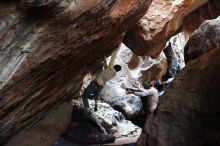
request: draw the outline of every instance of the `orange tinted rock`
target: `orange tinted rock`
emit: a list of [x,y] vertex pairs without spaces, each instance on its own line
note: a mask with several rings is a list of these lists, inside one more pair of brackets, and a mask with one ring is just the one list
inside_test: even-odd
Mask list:
[[[38,5],[30,5],[23,13],[22,8],[16,8],[17,2],[13,1],[8,2],[4,1],[4,10],[0,10],[1,13],[0,18],[1,22],[0,29],[0,58],[1,62],[0,69],[0,138],[0,145],[5,142],[15,134],[25,127],[44,116],[46,112],[54,106],[59,104],[71,97],[79,91],[84,75],[91,71],[94,71],[95,64],[113,52],[121,42],[124,32],[135,24],[146,12],[152,0],[129,0],[129,3],[126,3],[122,0],[100,0],[86,1],[82,0],[72,1],[65,1],[53,3],[54,0],[43,0],[45,1],[32,0],[31,2],[42,2],[44,9],[43,13],[37,13],[31,11],[33,7],[38,11],[42,8]],[[116,16],[112,14],[118,12]],[[25,0],[22,2],[28,2]]]
[[189,14],[204,4],[208,2],[208,0],[199,0],[201,1],[193,0],[187,0],[179,1],[177,4],[175,1],[169,0],[168,1],[154,0],[150,6],[148,11],[145,15],[138,23],[134,28],[128,31],[125,37],[124,42],[129,48],[131,48],[134,53],[138,55],[144,55],[154,57],[154,58],[158,56],[165,46],[166,42],[168,41],[170,37],[176,34],[181,28],[183,19]]

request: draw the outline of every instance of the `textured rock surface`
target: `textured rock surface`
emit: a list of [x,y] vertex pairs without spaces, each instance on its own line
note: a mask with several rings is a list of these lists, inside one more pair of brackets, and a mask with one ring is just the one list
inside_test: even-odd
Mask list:
[[146,55],[154,57],[157,57],[165,46],[166,43],[172,35],[176,34],[176,33],[180,28],[182,24],[182,20],[185,19],[183,18],[199,7],[208,2],[208,0],[182,0],[178,1],[168,0],[164,1],[160,0],[154,0],[150,6],[150,7],[148,11],[145,15],[139,22],[136,27],[128,31],[123,42],[137,54],[140,55]]
[[193,34],[187,43],[184,49],[184,53],[185,61],[187,62],[198,57],[202,54],[211,50],[214,49],[220,45],[220,17],[217,18],[212,20],[208,20],[204,21],[201,25]]
[[18,7],[25,11],[32,11],[32,12],[34,11],[39,12],[44,10],[45,11],[49,11],[47,10],[56,6],[63,1],[61,0],[21,0],[21,1],[18,6],[20,6]]
[[138,141],[138,146],[186,146],[204,145],[215,146],[220,145],[220,117],[220,94],[219,92],[220,88],[219,84],[220,80],[220,54],[220,48],[209,51],[201,56],[201,57],[190,62],[187,65],[172,83],[169,85],[165,95],[160,98],[158,109],[150,117],[147,121],[145,125],[144,131]]
[[155,59],[150,58],[152,57],[146,57],[144,58],[144,62],[141,67],[141,71],[142,75],[140,78],[141,82],[145,82],[145,81],[149,82],[153,80],[160,80],[162,76],[166,74],[167,70],[167,60],[165,55],[162,51],[161,54]]
[[210,19],[214,19],[219,16],[220,12],[220,1],[216,0],[209,0],[209,2],[203,5],[194,11],[189,14],[183,19],[182,26],[182,30],[190,35],[199,27],[204,20]]
[[187,42],[189,38],[189,35],[186,33],[183,32],[179,33],[176,35],[170,38],[169,43],[170,41],[174,54],[175,58],[176,58],[179,65],[181,69],[185,66],[184,55],[184,47]]
[[[132,94],[126,94],[124,89],[123,89],[120,87],[121,83],[116,82],[114,83],[110,83],[105,86],[101,94],[101,99],[106,102],[110,104],[111,106],[124,114],[127,118],[131,118],[138,115],[141,111],[142,105],[141,101],[139,97]],[[130,85],[135,81],[131,79],[129,82],[129,78],[126,78],[127,82],[123,82],[128,86],[129,83]],[[114,80],[111,81],[114,82]]]
[[[107,131],[115,136],[116,139],[114,143],[116,145],[121,145],[131,143],[135,143],[140,135],[141,133],[141,128],[140,128],[129,121],[125,119],[125,118],[122,113],[119,112],[113,109],[109,104],[105,103],[98,103],[98,111],[96,112],[92,112],[92,114],[106,130]],[[82,102],[79,100],[73,100],[73,105],[77,106],[78,108],[82,107]],[[94,110],[94,101],[89,101],[90,107],[92,107]]]
[[[1,20],[0,29],[1,30],[0,37],[0,58],[1,62],[0,73],[1,80],[0,91],[0,144],[5,143],[10,137],[18,132],[25,127],[42,117],[46,111],[57,104],[62,102],[69,96],[77,92],[80,88],[82,79],[85,74],[94,68],[93,64],[102,60],[102,56],[108,56],[119,44],[121,40],[123,32],[132,26],[146,11],[152,0],[130,0],[129,2],[121,0],[109,0],[99,1],[101,0],[87,1],[81,0],[71,1],[63,0],[63,1],[53,4],[52,8],[39,14],[26,11],[25,13],[20,12],[16,6],[17,2],[13,1],[8,2],[1,2],[3,9],[1,9],[0,22]],[[48,1],[42,1],[49,4],[54,0]],[[22,2],[19,6],[22,7]]]
[[47,116],[46,116],[37,123],[27,128],[11,139],[5,146],[48,146],[52,144],[59,136],[60,134],[64,133],[70,121],[71,117],[72,108],[72,104],[68,103],[65,102],[49,112]]

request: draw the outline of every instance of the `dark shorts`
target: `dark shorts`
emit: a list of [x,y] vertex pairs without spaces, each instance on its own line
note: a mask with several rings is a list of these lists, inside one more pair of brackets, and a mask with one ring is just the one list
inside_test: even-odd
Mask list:
[[92,99],[94,96],[94,98],[98,98],[99,91],[100,92],[103,88],[104,87],[98,84],[94,81],[91,81],[91,82],[87,87],[84,92],[83,96],[86,96],[88,100],[89,99]]
[[85,107],[89,107],[88,100],[88,99],[92,99],[95,98],[93,99],[98,100],[99,96],[99,93],[103,88],[104,87],[98,84],[94,81],[91,81],[90,83],[85,90],[82,96],[83,102]]

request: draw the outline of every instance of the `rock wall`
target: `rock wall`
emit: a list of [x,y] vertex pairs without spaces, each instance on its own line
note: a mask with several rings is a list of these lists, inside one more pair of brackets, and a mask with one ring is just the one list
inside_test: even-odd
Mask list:
[[103,60],[103,56],[109,56],[120,43],[124,32],[128,29],[133,26],[135,22],[141,18],[147,10],[151,0],[131,0],[127,1],[119,0],[95,0],[91,1],[77,0],[70,1],[68,0],[46,0],[42,1],[36,0],[21,0],[21,2],[13,1],[8,2],[4,1],[0,2],[1,7],[5,7],[0,12],[0,19],[2,23],[0,25],[0,58],[1,62],[0,71],[0,78],[1,82],[0,89],[0,144],[4,143],[12,136],[25,127],[42,117],[48,109],[62,102],[73,95],[80,89],[83,76],[95,67],[91,65]]
[[145,82],[147,81],[148,83],[153,80],[161,80],[162,78],[166,73],[168,68],[168,64],[167,59],[164,53],[165,52],[161,52],[159,56],[155,59],[150,58],[152,57],[147,56],[144,58],[144,62],[141,67],[141,74],[142,74],[139,79],[142,81],[140,82]]
[[184,56],[186,63],[190,61],[191,60],[195,59],[200,56],[200,55],[218,47],[220,44],[220,17],[217,18],[212,20],[208,20],[204,21],[198,29],[194,32],[192,36],[187,43],[184,49]]
[[154,0],[150,6],[149,10],[148,11],[145,15],[138,23],[134,28],[128,31],[124,39],[124,43],[130,48],[138,55],[147,55],[153,57],[157,57],[165,46],[166,42],[168,41],[171,36],[175,35],[182,25],[182,21],[184,18],[186,16],[204,4],[208,2],[208,0],[182,0],[178,1],[168,0],[169,1]]
[[[220,3],[216,1],[218,0],[209,0],[209,2],[203,5],[194,11],[192,12],[183,19],[182,26],[182,30],[186,33],[191,36],[192,33],[200,26],[203,21],[209,19],[213,19],[217,17],[220,13],[219,12],[220,9],[217,7],[219,4]],[[192,21],[193,20],[195,21]]]
[[132,49],[136,54],[141,55],[147,55],[153,57],[158,56],[171,36],[175,35],[178,32],[182,30],[190,35],[204,20],[216,18],[219,14],[219,2],[215,0],[203,0],[197,1],[193,0],[193,1],[188,0],[174,1],[166,1],[154,0],[150,6],[149,11],[145,15],[134,28],[128,31],[124,39],[124,43]]
[[175,58],[176,58],[179,65],[181,69],[185,66],[184,55],[184,47],[186,44],[189,38],[189,37],[188,33],[182,32],[180,33],[179,33],[176,35],[170,38],[169,43],[170,41],[174,54]]
[[[190,60],[186,66],[171,84],[167,87],[165,95],[160,98],[158,109],[152,114],[146,122],[141,136],[138,141],[138,146],[176,146],[174,145],[183,146],[206,145],[215,146],[220,144],[220,135],[219,118],[220,109],[219,106],[219,95],[218,91],[220,87],[218,84],[219,80],[220,56],[219,58],[220,50],[218,43],[219,34],[218,25],[219,23],[217,18],[213,20],[204,21],[200,28],[196,31],[189,40],[186,46],[189,49],[184,51],[188,53]],[[192,53],[197,56],[192,59]],[[199,35],[199,39],[192,39],[194,38],[198,38]],[[215,44],[215,48],[214,46],[210,44]],[[209,43],[214,42],[216,43]]]
[[72,106],[73,105],[70,103],[65,102],[60,105],[49,111],[45,117],[41,120],[33,125],[28,127],[23,130],[18,134],[12,138],[10,140],[5,146],[48,146],[54,143],[54,141],[58,139],[60,135],[64,133],[67,127],[71,120]]
[[211,146],[215,146],[220,145],[220,117],[219,119],[220,113],[220,94],[219,92],[220,88],[219,84],[220,80],[220,54],[220,48],[218,48],[210,51],[203,55],[199,58],[189,62],[185,68],[181,72],[177,77],[168,87],[165,94],[160,99],[158,108],[149,118],[146,122],[144,129],[141,136],[138,141],[138,146],[193,146],[197,145],[204,146],[208,145]]
[[[116,138],[114,143],[108,145],[122,145],[130,143],[135,143],[140,135],[141,133],[141,128],[135,125],[130,121],[128,121],[124,115],[120,112],[117,111],[112,108],[109,104],[102,102],[103,103],[98,103],[98,111],[94,112],[91,113],[91,116],[95,118],[97,121],[99,123],[104,127],[107,132],[113,134],[115,137]],[[78,100],[73,100],[73,105],[74,105],[73,109],[75,110],[75,113],[77,113],[77,111],[81,111],[77,118],[76,119],[87,115],[88,117],[88,113],[82,112],[82,108],[83,108],[82,103],[82,101]],[[95,105],[94,100],[89,100],[90,107],[94,108]],[[89,123],[91,121],[84,121],[84,123],[88,122]]]

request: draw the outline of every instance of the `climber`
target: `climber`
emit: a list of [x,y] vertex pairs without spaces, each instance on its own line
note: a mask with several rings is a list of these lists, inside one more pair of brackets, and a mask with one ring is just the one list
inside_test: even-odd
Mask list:
[[[163,88],[163,87],[162,83],[158,80],[153,80],[155,81],[151,81],[149,85],[149,89],[145,89],[142,85],[138,84],[134,84],[138,90],[138,91],[133,90],[128,88],[126,89],[128,94],[134,94],[141,97],[142,98],[147,98],[147,109],[146,109],[148,113],[149,113],[153,112],[156,108],[159,100],[159,96],[160,96],[164,93]],[[146,108],[145,106],[144,109]]]
[[95,101],[95,106],[94,111],[97,111],[97,106],[99,93],[103,88],[103,87],[107,81],[114,77],[116,74],[117,71],[118,73],[121,69],[121,66],[119,65],[114,65],[114,62],[116,58],[117,54],[119,50],[119,47],[112,55],[111,59],[108,66],[106,68],[96,75],[96,78],[92,81],[90,83],[86,89],[85,90],[82,96],[84,106],[87,110],[89,113],[90,109],[89,107],[88,98],[92,95]]

